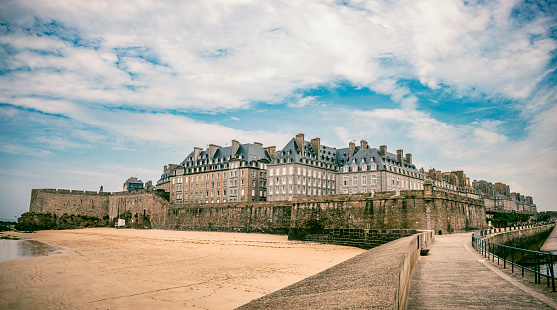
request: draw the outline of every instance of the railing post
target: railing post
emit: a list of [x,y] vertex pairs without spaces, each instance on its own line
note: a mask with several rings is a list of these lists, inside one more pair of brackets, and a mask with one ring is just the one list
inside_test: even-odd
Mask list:
[[514,258],[515,252],[513,247],[511,250],[511,263],[512,261],[511,268],[511,272],[514,273]]
[[553,292],[555,292],[555,279],[554,275],[553,260],[553,254],[549,254],[550,270],[551,277],[552,287]]

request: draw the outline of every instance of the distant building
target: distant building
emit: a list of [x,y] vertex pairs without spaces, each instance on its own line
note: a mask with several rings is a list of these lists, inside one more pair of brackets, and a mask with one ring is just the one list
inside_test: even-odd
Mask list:
[[414,190],[423,190],[424,175],[420,172],[412,162],[412,155],[408,153],[404,155],[403,150],[399,149],[396,155],[392,153],[387,153],[387,146],[383,145],[378,148],[370,148],[365,140],[361,140],[360,146],[356,146],[354,142],[350,142],[348,148],[338,150],[337,155],[340,165],[337,176],[337,194],[371,193],[387,191]]
[[267,184],[267,165],[270,161],[267,149],[263,149],[262,143],[244,144],[232,139],[232,146],[223,147],[212,144],[205,150],[197,147],[178,165],[165,166],[165,170],[157,184],[157,189],[167,189],[170,194],[170,202],[176,204],[222,203],[231,202],[265,201],[267,194],[266,188]]
[[511,192],[509,186],[500,182],[492,183],[484,180],[474,181],[472,184],[473,187],[484,201],[486,209],[486,211],[501,212],[537,213],[537,208],[533,201],[532,197],[522,195],[519,193]]
[[135,177],[131,177],[127,180],[126,180],[123,186],[123,191],[130,191],[144,189],[144,185],[143,182]]

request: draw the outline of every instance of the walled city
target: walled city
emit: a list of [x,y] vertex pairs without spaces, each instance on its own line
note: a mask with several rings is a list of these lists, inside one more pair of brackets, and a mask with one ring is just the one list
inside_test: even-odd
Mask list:
[[396,154],[388,152],[386,144],[374,149],[363,139],[358,146],[352,141],[345,149],[321,145],[320,138],[306,140],[301,132],[278,151],[275,146],[265,147],[259,142],[242,144],[234,139],[229,147],[210,144],[205,150],[197,147],[179,164],[167,164],[155,186],[132,177],[126,181],[122,192],[104,192],[46,189],[33,189],[29,212],[58,215],[71,214],[100,218],[107,217],[113,225],[117,219],[125,219],[127,227],[193,230],[256,232],[286,234],[293,240],[326,240],[339,243],[345,234],[350,234],[357,230],[363,240],[387,230],[391,233],[404,234],[403,230],[432,230],[439,234],[486,229],[486,212],[497,211],[534,214],[537,210],[532,198],[512,192],[504,183],[491,183],[483,180],[471,182],[462,171],[443,172],[431,169],[427,172],[413,164],[412,154],[397,150]]

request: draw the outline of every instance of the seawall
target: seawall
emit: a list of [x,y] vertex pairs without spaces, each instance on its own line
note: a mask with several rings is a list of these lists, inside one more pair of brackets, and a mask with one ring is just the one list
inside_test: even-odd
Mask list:
[[186,230],[254,232],[288,234],[291,240],[301,240],[336,239],[343,238],[346,234],[354,236],[353,231],[361,232],[359,238],[365,241],[375,232],[383,230],[401,230],[401,236],[409,235],[402,230],[432,230],[439,234],[485,229],[485,209],[482,201],[425,185],[423,190],[377,193],[373,195],[369,194],[337,195],[313,197],[299,197],[292,201],[266,202],[247,202],[189,205],[174,205],[150,191],[117,192],[113,193],[42,189],[33,189],[30,205],[30,211],[40,213],[87,215],[101,218],[108,215],[110,220],[124,217],[127,225],[140,228],[177,229]]
[[422,249],[427,248],[434,239],[434,231],[423,231],[416,234],[376,247],[342,263],[287,287],[255,300],[238,308],[242,310],[253,309],[394,309],[405,309],[410,278],[413,269]]
[[495,243],[514,247],[532,250],[539,250],[554,228],[555,225],[544,225],[542,226],[538,226],[514,229],[512,228],[508,230],[506,229],[493,234],[487,235],[484,240]]
[[36,213],[52,213],[59,217],[65,214],[72,215],[83,215],[101,218],[108,215],[109,201],[109,195],[112,193],[104,192],[85,191],[56,189],[32,189],[29,211]]

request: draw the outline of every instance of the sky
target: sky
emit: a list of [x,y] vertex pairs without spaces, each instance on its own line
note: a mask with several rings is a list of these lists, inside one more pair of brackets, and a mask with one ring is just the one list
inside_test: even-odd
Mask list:
[[443,171],[464,170],[469,179],[508,183],[512,191],[533,197],[539,211],[557,210],[554,197],[557,183],[557,2],[553,1],[457,1],[399,0],[379,1],[250,1],[246,0],[162,1],[18,1],[2,0],[0,8],[0,218],[14,219],[28,210],[31,188],[52,188],[88,190],[122,191],[123,182],[131,176],[157,183],[165,164],[181,162],[196,146],[205,147],[210,143],[227,146],[233,138],[243,143],[259,142],[281,148],[298,133],[303,132],[307,140],[320,136],[322,144],[340,148],[365,138],[372,148],[385,144],[391,152],[400,149],[412,154],[415,166]]

